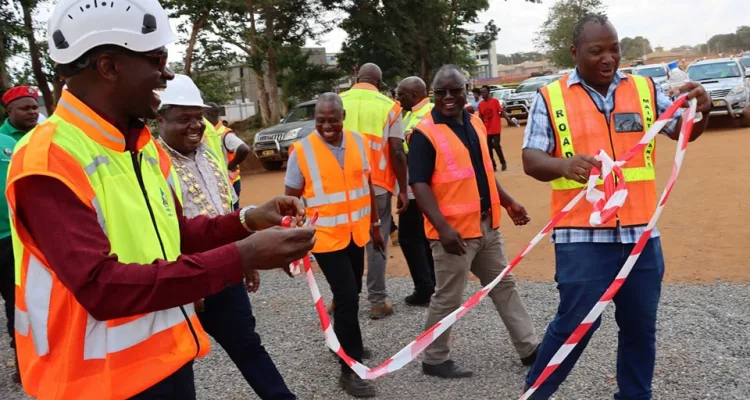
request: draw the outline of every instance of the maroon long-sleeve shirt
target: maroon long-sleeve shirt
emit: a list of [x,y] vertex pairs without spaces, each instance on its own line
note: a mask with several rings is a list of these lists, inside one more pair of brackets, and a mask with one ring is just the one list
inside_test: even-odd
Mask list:
[[[127,264],[119,262],[116,254],[110,255],[111,247],[107,237],[98,223],[95,211],[83,204],[71,190],[60,181],[47,176],[29,176],[16,182],[17,215],[26,227],[58,278],[94,318],[102,320],[131,316],[187,304],[220,291],[242,281],[242,268],[238,250],[234,242],[248,236],[248,232],[241,225],[238,212],[211,218],[201,216],[190,219],[184,217],[182,208],[175,197],[176,213],[179,220],[182,256],[173,262],[155,260],[149,264]],[[133,128],[126,137],[126,151],[133,149],[140,130]]]

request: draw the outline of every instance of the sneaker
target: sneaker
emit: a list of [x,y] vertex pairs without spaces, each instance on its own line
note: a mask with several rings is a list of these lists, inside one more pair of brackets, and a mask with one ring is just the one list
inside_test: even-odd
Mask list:
[[390,302],[386,301],[385,305],[378,307],[371,307],[370,318],[376,320],[382,319],[394,313],[393,306]]
[[474,373],[470,370],[456,365],[453,360],[448,360],[440,364],[434,365],[427,364],[423,362],[422,365],[423,372],[427,375],[439,377],[441,378],[452,379],[471,377]]
[[367,398],[376,396],[376,392],[374,386],[371,382],[362,380],[359,376],[351,372],[346,373],[342,372],[339,379],[339,385],[345,392],[354,397],[359,398]]
[[405,302],[409,305],[413,306],[426,307],[430,305],[431,294],[426,295],[415,291],[410,295],[405,298]]

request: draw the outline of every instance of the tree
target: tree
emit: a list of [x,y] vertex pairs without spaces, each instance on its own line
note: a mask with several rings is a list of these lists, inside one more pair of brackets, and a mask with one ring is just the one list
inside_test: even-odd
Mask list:
[[28,43],[31,66],[37,85],[43,97],[47,112],[51,114],[54,110],[56,102],[50,90],[47,77],[43,70],[42,59],[38,43],[35,38],[32,16],[35,9],[38,4],[38,0],[19,0],[23,15],[23,21],[24,33]]
[[279,80],[282,90],[282,98],[286,109],[300,102],[310,100],[316,95],[325,92],[332,91],[338,80],[346,75],[345,71],[335,68],[331,69],[324,65],[313,65],[309,60],[310,53],[301,51],[298,46],[288,46],[279,51]]
[[[486,25],[483,32],[478,33],[474,37],[473,43],[474,47],[477,51],[487,50],[487,54],[490,55],[491,54],[490,50],[493,44],[497,39],[500,29],[495,25],[494,20],[490,20]],[[488,76],[493,76],[492,70]]]
[[645,55],[654,52],[648,39],[641,36],[637,36],[634,38],[627,37],[620,40],[621,55],[624,59],[633,60],[641,58]]
[[193,56],[195,51],[196,44],[202,31],[207,25],[212,16],[212,12],[217,5],[214,0],[161,0],[162,6],[168,11],[170,19],[171,18],[184,20],[178,27],[179,32],[187,36],[180,39],[180,43],[186,46],[184,69],[183,73],[188,76],[192,75]]
[[19,11],[16,4],[11,2],[2,2],[0,5],[0,95],[6,91],[11,85],[9,66],[9,60],[14,56],[20,53],[24,50],[22,41],[20,40],[23,36],[23,31],[21,22],[18,17]]
[[573,41],[573,32],[576,22],[582,17],[590,13],[595,13],[604,14],[605,8],[601,0],[558,0],[551,8],[548,13],[548,17],[538,32],[535,41],[536,45],[541,49],[547,52],[552,63],[560,67],[574,67],[575,63],[570,54],[570,47]]

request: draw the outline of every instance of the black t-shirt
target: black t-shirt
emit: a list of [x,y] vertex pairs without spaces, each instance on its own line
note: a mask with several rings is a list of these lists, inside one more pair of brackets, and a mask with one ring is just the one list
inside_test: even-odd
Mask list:
[[[434,107],[431,113],[433,120],[436,124],[446,124],[458,137],[468,149],[471,157],[472,165],[475,171],[478,189],[481,201],[481,211],[489,211],[491,207],[490,194],[486,172],[484,168],[479,137],[471,122],[470,114],[463,110],[463,126],[452,119],[445,117]],[[421,131],[415,129],[410,138],[409,145],[408,162],[409,184],[422,183],[431,184],[432,176],[435,168],[436,152],[431,143]]]

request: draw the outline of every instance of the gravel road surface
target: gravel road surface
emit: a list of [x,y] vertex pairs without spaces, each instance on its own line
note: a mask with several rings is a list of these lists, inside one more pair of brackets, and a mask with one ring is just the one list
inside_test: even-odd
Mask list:
[[[750,382],[747,378],[750,367],[750,285],[722,284],[704,285],[669,285],[664,288],[660,310],[657,365],[653,388],[655,399],[750,399]],[[474,378],[449,381],[423,376],[418,359],[401,370],[375,381],[380,399],[516,399],[520,395],[526,371],[508,341],[507,333],[489,301],[485,301],[458,323],[454,332],[452,359],[475,371]],[[338,364],[325,347],[306,283],[303,278],[290,279],[277,271],[261,274],[261,289],[251,299],[264,343],[292,390],[302,399],[349,399],[337,386]],[[615,366],[617,330],[611,305],[605,313],[602,325],[571,375],[556,395],[555,399],[611,399],[616,389]],[[396,306],[396,314],[379,322],[367,319],[365,300],[361,302],[361,321],[366,345],[374,351],[371,367],[392,355],[422,332],[425,309],[405,306],[402,298],[411,292],[411,281],[407,278],[390,278],[388,287]],[[215,345],[210,355],[195,364],[196,384],[199,399],[252,399],[256,397],[222,349]],[[522,296],[541,336],[555,312],[557,297],[554,284],[547,282],[520,282]],[[0,343],[0,399],[13,400],[26,398],[20,389],[11,383],[12,358],[6,339]],[[323,277],[317,276],[325,300],[330,300],[330,293]],[[468,296],[480,287],[472,281],[466,292]],[[5,325],[4,313],[0,318],[0,327]]]

